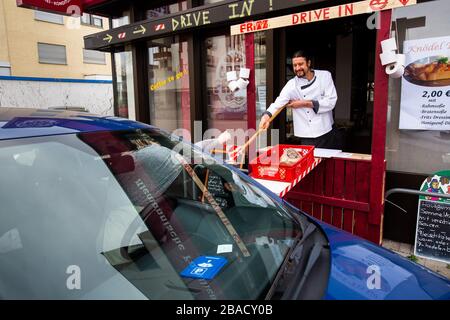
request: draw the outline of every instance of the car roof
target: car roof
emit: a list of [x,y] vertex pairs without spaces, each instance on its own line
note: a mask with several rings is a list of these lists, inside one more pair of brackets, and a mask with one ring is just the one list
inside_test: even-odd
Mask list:
[[12,108],[0,107],[0,140],[4,140],[31,137],[76,133],[102,131],[128,130],[150,128],[152,126],[127,119],[110,116],[104,116],[92,114],[85,112],[80,112],[65,110],[33,109],[27,108]]

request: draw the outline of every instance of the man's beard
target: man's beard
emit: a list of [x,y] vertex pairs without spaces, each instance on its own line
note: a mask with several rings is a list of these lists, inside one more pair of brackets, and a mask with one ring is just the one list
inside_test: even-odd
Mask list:
[[306,76],[306,72],[302,71],[300,72],[296,72],[296,76],[299,78],[304,78]]

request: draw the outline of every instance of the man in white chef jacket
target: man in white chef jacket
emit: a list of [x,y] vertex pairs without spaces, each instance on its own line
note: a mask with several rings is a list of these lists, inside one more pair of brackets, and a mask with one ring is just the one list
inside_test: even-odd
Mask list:
[[277,99],[269,107],[263,115],[261,119],[259,127],[267,129],[269,125],[269,119],[278,109],[287,104],[287,107],[292,108],[294,129],[294,134],[297,138],[299,144],[304,145],[313,145],[319,148],[326,148],[335,149],[339,147],[336,135],[337,130],[333,129],[333,110],[337,101],[337,94],[330,71],[312,69],[311,64],[311,60],[307,53],[303,51],[296,51],[292,58],[293,69],[296,76],[285,85]]

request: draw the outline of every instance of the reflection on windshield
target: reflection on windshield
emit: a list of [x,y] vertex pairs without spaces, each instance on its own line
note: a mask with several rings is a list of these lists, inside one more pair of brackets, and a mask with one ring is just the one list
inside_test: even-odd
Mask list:
[[[64,292],[64,283],[59,293],[63,296],[78,294],[77,298],[92,297],[94,292],[103,296],[111,294],[111,285],[121,282],[121,294],[132,291],[116,274],[121,273],[125,280],[146,297],[152,299],[256,299],[264,297],[294,239],[301,232],[296,222],[277,202],[243,179],[235,172],[184,144],[179,148],[181,142],[157,131],[101,132],[53,137],[27,139],[21,146],[0,145],[0,160],[10,165],[9,172],[23,172],[15,177],[25,177],[12,180],[5,174],[0,175],[1,185],[10,187],[1,190],[3,204],[13,215],[2,215],[0,236],[15,229],[26,252],[37,252],[28,258],[22,257],[19,250],[0,254],[0,272],[15,275],[16,285],[11,281],[9,293],[16,287],[21,275],[12,266],[22,263],[27,268],[35,268],[37,261],[46,261],[39,270],[42,279],[59,273],[63,278],[69,264],[82,264],[82,271],[92,280],[78,292]],[[228,262],[210,279],[185,277],[181,275],[193,260],[204,256],[223,257]],[[28,200],[18,206],[17,191],[21,188],[29,194]],[[33,215],[28,215],[27,225],[16,219],[33,208]],[[52,288],[60,286],[56,278],[46,284]],[[200,157],[206,160],[193,165],[190,159]],[[42,248],[51,248],[52,255],[37,256],[47,251]],[[183,161],[175,150],[182,150]],[[68,247],[72,254],[66,253]]]

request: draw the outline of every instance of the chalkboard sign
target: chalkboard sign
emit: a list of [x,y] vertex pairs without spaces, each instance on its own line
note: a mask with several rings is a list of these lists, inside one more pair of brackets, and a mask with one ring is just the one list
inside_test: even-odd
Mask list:
[[423,257],[448,263],[450,263],[450,203],[420,199],[419,203],[415,247],[415,255]]
[[223,181],[221,177],[212,171],[210,169],[209,172],[207,184],[207,188],[210,193],[214,196],[228,196],[228,194],[225,190]]
[[217,174],[211,170],[209,170],[208,178],[207,183],[207,188],[210,193],[214,198],[219,206],[222,208],[227,208],[228,204],[229,192],[226,191],[224,187],[224,183],[222,177]]

